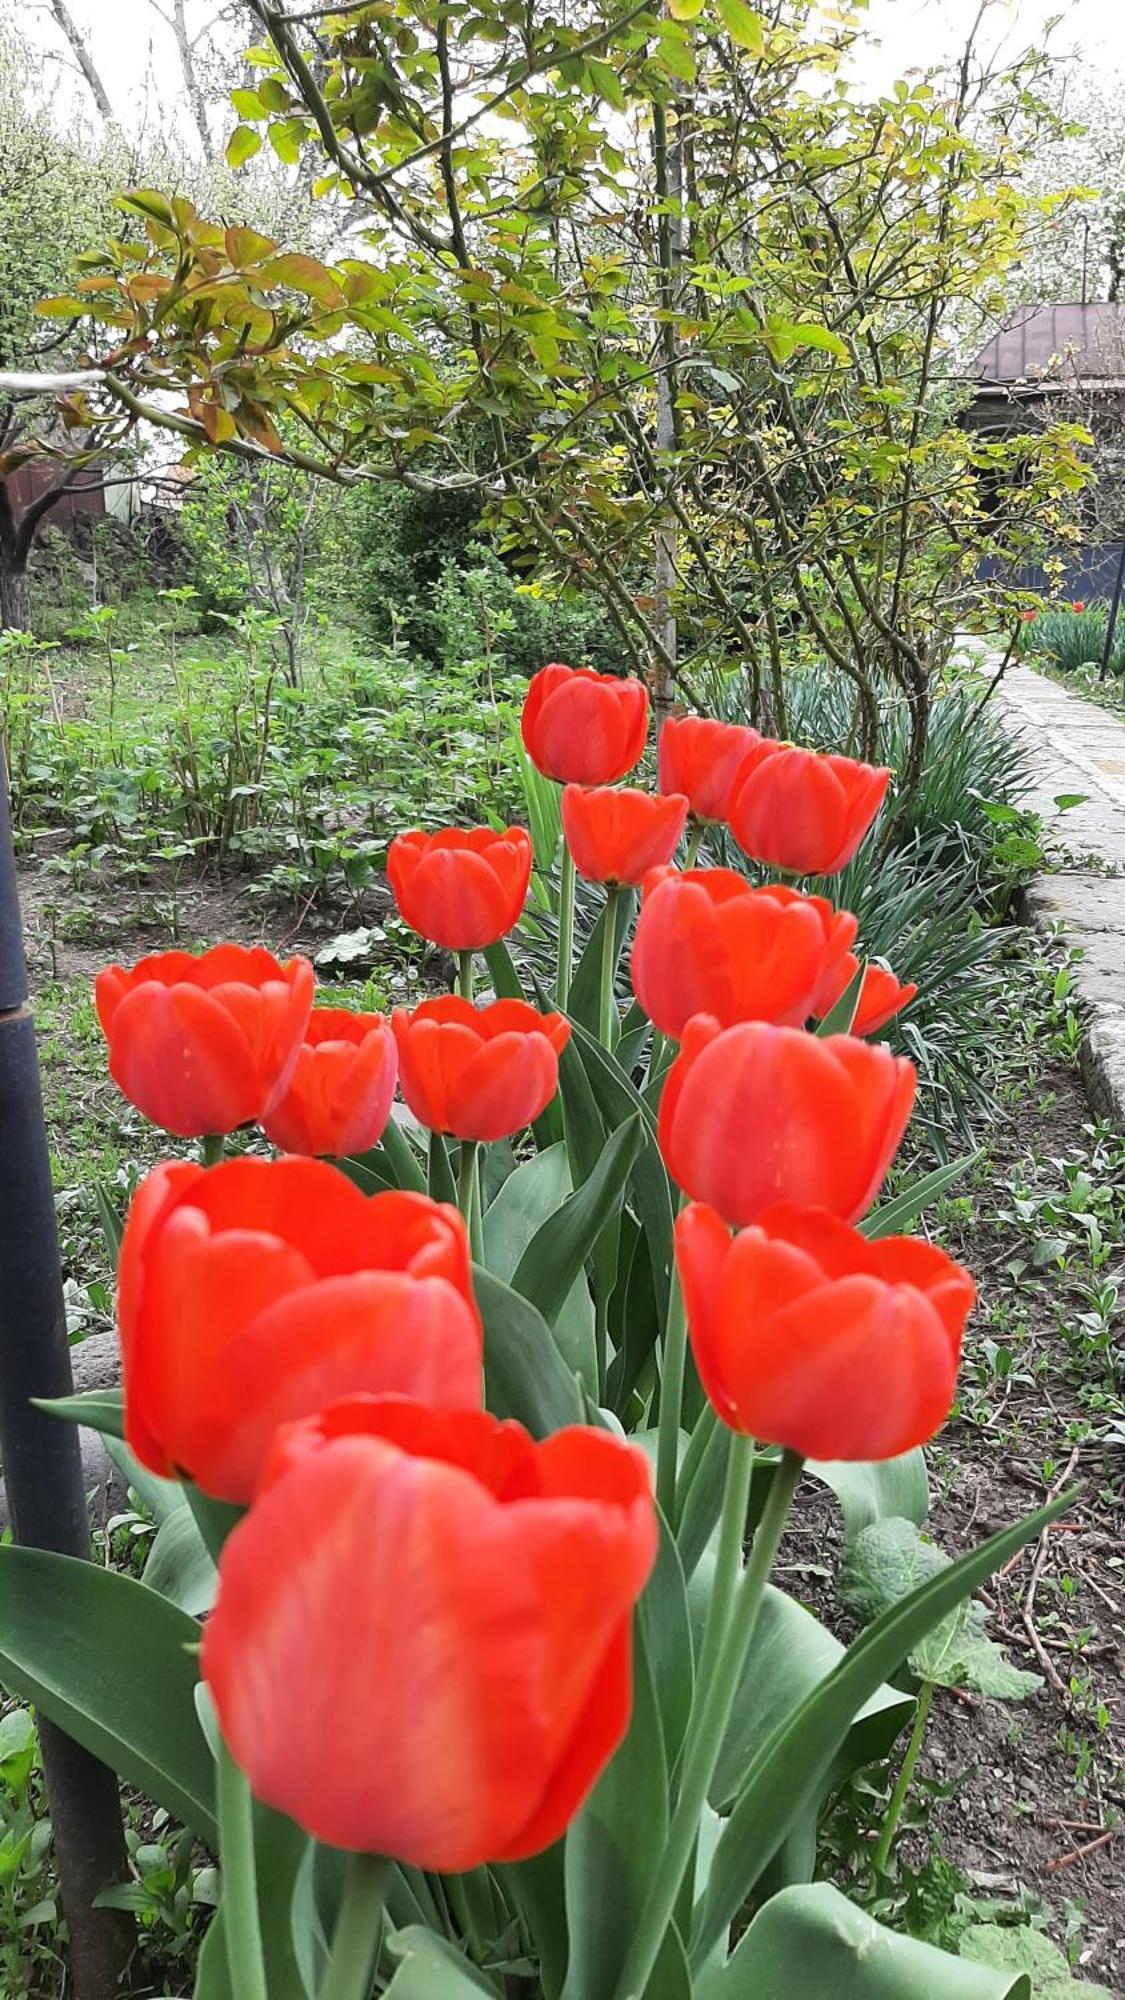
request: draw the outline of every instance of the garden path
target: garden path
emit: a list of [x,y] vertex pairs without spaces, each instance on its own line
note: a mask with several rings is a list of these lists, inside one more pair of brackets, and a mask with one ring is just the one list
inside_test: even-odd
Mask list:
[[1024,665],[1008,670],[994,698],[1007,724],[1032,746],[1033,786],[1026,803],[1038,816],[1050,843],[1051,871],[1037,875],[1024,891],[1024,916],[1041,931],[1062,925],[1071,948],[1081,953],[1074,983],[1086,1017],[1082,1054],[1083,1079],[1095,1110],[1125,1126],[1125,720]]

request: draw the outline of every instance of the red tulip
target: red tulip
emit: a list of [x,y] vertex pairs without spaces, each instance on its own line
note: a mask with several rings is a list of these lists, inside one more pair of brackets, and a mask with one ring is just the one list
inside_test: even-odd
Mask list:
[[524,702],[521,721],[522,739],[530,760],[543,775],[563,783],[606,785],[618,780],[634,768],[643,753],[647,729],[648,697],[643,681],[551,663],[532,677]]
[[[633,945],[631,978],[640,1004],[661,1033],[678,1039],[691,1016],[705,1012],[727,1027],[741,1020],[758,1019],[796,1026],[808,1019],[830,949],[836,959],[837,915],[826,902],[770,887],[756,889],[733,870],[717,868],[679,872],[669,867],[648,875]],[[855,934],[856,919],[840,912],[847,941]]]
[[[911,1003],[919,990],[915,983],[901,984],[890,970],[876,963],[869,963],[865,968],[856,1012],[849,1032],[861,1036],[875,1032]],[[831,977],[822,983],[812,1010],[817,1018],[825,1018],[843,997],[859,970],[859,959],[849,951]]]
[[721,1419],[734,1429],[818,1460],[880,1460],[896,1456],[930,1439],[946,1419],[953,1401],[964,1325],[976,1293],[970,1274],[935,1247],[903,1237],[871,1241],[823,1210],[778,1205],[733,1238],[715,1209],[695,1203],[677,1217],[676,1258],[686,1304],[691,1344],[705,1390]]
[[280,1150],[294,1154],[342,1156],[364,1152],[378,1143],[389,1117],[397,1073],[397,1053],[391,1029],[382,1016],[326,1007],[312,1012],[287,1093],[261,1121],[267,1136]]
[[702,822],[721,822],[727,819],[732,784],[745,768],[748,756],[764,739],[752,728],[697,716],[669,717],[664,723],[658,739],[658,779],[660,792],[686,794],[692,816]]
[[502,938],[518,921],[527,894],[532,860],[532,844],[525,828],[512,826],[500,834],[485,826],[467,830],[447,829],[430,836],[417,830],[398,835],[388,851],[387,874],[400,915],[416,933],[449,951],[480,950]]
[[481,1399],[481,1334],[471,1289],[467,1236],[458,1212],[413,1193],[391,1192],[367,1197],[329,1164],[288,1157],[274,1162],[244,1158],[206,1170],[191,1164],[164,1164],[147,1177],[134,1198],[120,1250],[119,1319],[123,1359],[127,1442],[143,1465],[164,1477],[184,1476],[221,1500],[243,1503],[252,1495],[266,1448],[277,1425],[311,1413],[328,1400],[357,1391],[413,1394],[446,1408],[478,1407]]
[[503,999],[478,1009],[461,997],[451,995],[421,1003],[414,1011],[396,1010],[391,1020],[398,1047],[401,1093],[413,1113],[427,1128],[469,1141],[491,1141],[514,1134],[537,1119],[558,1090],[558,1059],[569,1037],[570,1024],[562,1014],[543,1014],[522,1001]]
[[800,1030],[749,1021],[721,1031],[717,1021],[699,1015],[687,1025],[681,1051],[666,1077],[658,1118],[658,1141],[670,1174],[691,1199],[712,1204],[733,1225],[751,1224],[780,1200],[825,1208],[846,1221],[856,1221],[871,1206],[907,1126],[917,1079],[913,1064],[882,1047],[847,1036],[816,1037]]
[[563,832],[578,873],[592,882],[638,885],[650,870],[670,862],[686,822],[688,800],[681,794],[656,796],[631,788],[586,788],[569,784],[563,792],[561,808]]
[[1077,614],[1083,614],[1086,608],[1085,600],[1073,600],[1070,607],[1073,612]]
[[766,755],[752,754],[731,795],[730,824],[734,837],[748,854],[769,866],[797,874],[831,875],[839,872],[854,855],[878,813],[889,783],[889,769],[781,744]]
[[228,1133],[263,1116],[287,1089],[312,1006],[315,977],[308,961],[297,956],[282,965],[267,951],[227,943],[195,955],[174,950],[141,959],[131,970],[113,964],[97,973],[94,990],[97,1013],[109,1048],[109,1072],[126,1097],[153,1123],[182,1138]]
[[456,1873],[537,1853],[561,1836],[625,1734],[632,1702],[631,1614],[656,1557],[657,1536],[647,1463],[640,1452],[598,1429],[565,1428],[537,1445],[517,1426],[479,1412],[448,1415],[399,1399],[353,1399],[280,1434],[256,1503],[223,1548],[218,1603],[204,1630],[202,1667],[226,1742],[259,1797],[319,1839],[343,1849],[378,1852],[427,1870]]

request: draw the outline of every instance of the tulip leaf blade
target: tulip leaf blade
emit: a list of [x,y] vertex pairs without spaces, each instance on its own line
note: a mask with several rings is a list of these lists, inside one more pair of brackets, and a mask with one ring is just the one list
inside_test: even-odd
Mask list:
[[862,1531],[880,1519],[895,1517],[908,1519],[921,1528],[929,1512],[929,1482],[924,1452],[919,1446],[894,1458],[882,1461],[806,1461],[805,1472],[825,1484],[833,1492],[843,1517],[845,1546],[850,1546]]
[[[559,1210],[573,1190],[566,1144],[558,1142],[532,1155],[512,1171],[484,1214],[484,1242],[489,1269],[510,1286],[522,1255],[540,1227]],[[594,1308],[583,1273],[579,1271],[560,1309],[553,1329],[555,1341],[572,1373],[592,1384],[597,1378]]]
[[656,1120],[654,1111],[598,1040],[577,1023],[572,1023],[572,1040],[585,1073],[595,1104],[610,1125],[616,1125],[631,1112],[638,1112],[645,1122],[646,1141],[633,1167],[632,1186],[636,1211],[648,1243],[659,1313],[662,1322],[666,1318],[671,1278],[673,1205],[671,1186],[656,1139]]
[[516,966],[506,943],[501,939],[484,948],[483,954],[492,978],[493,990],[497,999],[527,1000]]
[[813,1796],[817,1793],[856,1715],[889,1675],[895,1673],[920,1638],[1070,1505],[1072,1494],[1065,1494],[967,1553],[884,1612],[849,1647],[837,1665],[775,1730],[757,1754],[718,1845],[691,1946],[692,1963],[699,1965],[714,1948]]
[[513,1278],[513,1289],[532,1302],[550,1325],[554,1324],[572,1287],[621,1202],[644,1136],[641,1120],[634,1116],[623,1121],[612,1133],[593,1172],[538,1229],[521,1256]]
[[642,1621],[636,1620],[634,1630],[633,1708],[628,1732],[566,1835],[564,1869],[570,1954],[562,2000],[612,2000],[650,1882],[664,1850],[668,1823],[668,1772],[663,1729]]
[[[768,1584],[712,1782],[711,1803],[724,1810],[738,1797],[759,1751],[804,1698],[817,1687],[845,1655],[842,1643],[805,1607],[778,1587]],[[915,1709],[914,1697],[883,1682],[855,1714],[828,1773],[826,1788],[841,1783],[854,1770],[886,1756]]]
[[484,1325],[485,1405],[496,1416],[517,1418],[537,1439],[582,1420],[582,1404],[576,1380],[565,1363],[549,1327],[535,1306],[489,1271],[477,1265],[473,1271],[473,1287]]
[[186,1504],[172,1511],[156,1531],[143,1572],[143,1583],[193,1618],[203,1617],[213,1606],[217,1585],[217,1569],[190,1509]]
[[27,1547],[0,1547],[0,1682],[13,1694],[30,1701],[82,1745],[214,1846],[216,1837],[213,1765],[195,1710],[197,1623],[144,1583],[75,1558]]
[[498,1989],[479,1969],[471,1965],[451,1942],[422,1926],[411,1926],[403,1930],[392,1932],[387,1942],[389,1951],[402,1961],[385,1991],[386,2000],[471,2000],[483,1993],[496,1999]]
[[697,2000],[790,2000],[795,1993],[832,1994],[835,2000],[915,2000],[922,1993],[934,2000],[1030,2000],[1032,1987],[1027,1975],[995,1972],[880,1925],[828,1882],[786,1887],[760,1908],[730,1959],[703,1979]]
[[[568,1012],[589,1032],[595,1032],[597,1027],[603,960],[603,941],[608,903],[603,902],[599,915],[588,936],[571,981]],[[613,900],[615,913],[614,960],[614,978],[632,922],[637,903],[637,891],[623,886]]]
[[124,1439],[124,1413],[123,1392],[119,1389],[98,1389],[59,1398],[45,1399],[33,1399],[36,1407],[61,1419],[119,1440]]
[[850,1034],[858,1011],[867,967],[861,962],[843,992],[829,1011],[818,1024],[816,1031],[818,1037]]
[[863,1234],[870,1239],[880,1239],[908,1231],[921,1213],[961,1179],[983,1156],[983,1149],[978,1149],[915,1180],[899,1194],[870,1213],[858,1226]]

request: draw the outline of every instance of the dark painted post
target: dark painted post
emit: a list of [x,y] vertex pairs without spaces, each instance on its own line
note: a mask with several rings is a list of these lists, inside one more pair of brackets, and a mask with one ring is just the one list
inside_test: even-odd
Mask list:
[[[0,757],[0,1448],[13,1536],[20,1543],[82,1558],[90,1556],[90,1538],[77,1430],[34,1409],[30,1398],[66,1395],[73,1391],[60,1264],[34,1029],[29,1006],[9,812],[7,774]],[[117,1782],[108,1768],[62,1732],[40,1718],[41,1747],[57,1865],[70,1940],[70,1986],[76,2000],[113,2000],[131,1949],[133,1925],[124,1912],[93,1909],[94,1895],[127,1874]]]
[[1122,545],[1108,618],[1102,659],[1099,671],[1099,680],[1104,680],[1108,673],[1123,589],[1125,585],[1125,535],[1123,535]]

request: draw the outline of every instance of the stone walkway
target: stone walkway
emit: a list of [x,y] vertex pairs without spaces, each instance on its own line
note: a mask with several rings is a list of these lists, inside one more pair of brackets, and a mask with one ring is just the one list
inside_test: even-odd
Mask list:
[[[1010,670],[993,698],[1007,725],[1031,746],[1034,786],[1027,803],[1038,814],[1062,863],[1058,871],[1036,877],[1024,893],[1024,916],[1043,931],[1062,923],[1069,945],[1082,953],[1074,979],[1087,1021],[1082,1053],[1083,1079],[1095,1111],[1125,1126],[1125,721],[1025,666]],[[1083,803],[1060,811],[1056,799],[1081,795]]]

